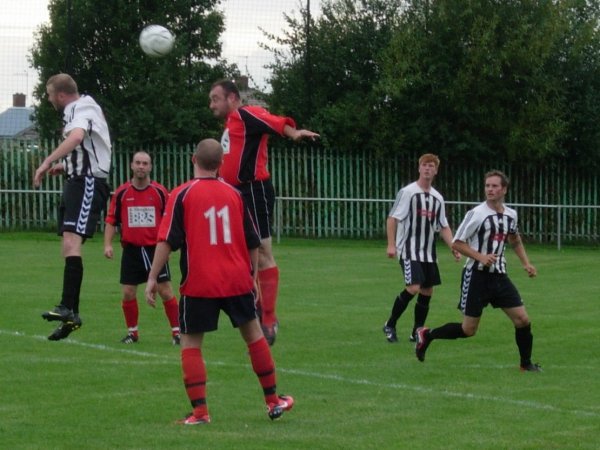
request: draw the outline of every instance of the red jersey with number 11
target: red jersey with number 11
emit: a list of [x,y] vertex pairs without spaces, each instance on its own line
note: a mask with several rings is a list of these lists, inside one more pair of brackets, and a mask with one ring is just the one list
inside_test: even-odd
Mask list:
[[167,242],[173,250],[181,249],[180,264],[182,278],[180,293],[189,297],[220,298],[240,295],[250,293],[254,286],[249,249],[259,248],[260,241],[240,193],[234,188],[220,179],[212,178],[196,178],[174,189],[169,198],[165,214],[159,230],[158,240]]
[[296,128],[294,120],[290,118],[271,114],[262,107],[254,106],[243,106],[228,114],[225,125],[225,130],[221,139],[221,144],[224,150],[224,157],[222,166],[219,171],[219,175],[230,184],[235,186],[252,181],[263,181],[269,179],[270,175],[267,169],[268,158],[267,145],[269,135],[282,135],[286,125]]

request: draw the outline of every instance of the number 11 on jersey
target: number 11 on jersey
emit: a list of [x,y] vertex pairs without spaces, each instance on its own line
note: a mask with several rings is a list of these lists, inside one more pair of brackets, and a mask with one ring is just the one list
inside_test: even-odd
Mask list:
[[212,207],[205,211],[204,216],[209,222],[210,234],[210,245],[218,245],[218,240],[217,221],[220,221],[222,226],[223,242],[226,244],[231,244],[231,236],[229,214],[228,206],[226,206],[217,211],[215,207]]

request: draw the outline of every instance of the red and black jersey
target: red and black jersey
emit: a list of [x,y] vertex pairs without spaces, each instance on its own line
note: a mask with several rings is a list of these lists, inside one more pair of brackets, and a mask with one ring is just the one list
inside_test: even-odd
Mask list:
[[129,181],[117,188],[111,200],[107,216],[105,222],[114,226],[121,226],[121,245],[129,244],[139,246],[147,246],[156,245],[158,231],[166,205],[168,194],[168,189],[153,180],[145,189],[138,189]]
[[290,118],[274,115],[261,107],[255,106],[243,106],[230,113],[226,118],[225,129],[221,139],[221,144],[224,150],[224,157],[223,164],[218,174],[230,184],[235,186],[252,181],[261,181],[269,179],[270,175],[267,169],[268,158],[267,145],[269,135],[282,134],[286,124],[296,128],[294,120]]
[[196,178],[174,189],[169,198],[163,220],[159,230],[158,240],[167,242],[173,250],[181,249],[180,264],[182,278],[180,294],[192,297],[215,298],[229,297],[249,293],[254,287],[249,249],[260,247],[260,240],[240,193],[234,188],[222,180],[214,178]]

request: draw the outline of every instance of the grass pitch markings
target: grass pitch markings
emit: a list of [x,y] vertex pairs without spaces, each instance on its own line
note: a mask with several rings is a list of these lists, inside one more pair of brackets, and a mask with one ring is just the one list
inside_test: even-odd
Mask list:
[[[365,379],[354,379],[335,374],[326,374],[317,372],[283,368],[278,366],[277,371],[283,373],[357,385],[362,385],[397,390],[406,390],[436,396],[440,395],[448,397],[479,401],[488,401],[509,404],[532,409],[592,417],[600,417],[600,412],[560,408],[552,405],[539,402],[522,400],[515,400],[508,398],[468,393],[454,392],[447,390],[438,390],[423,386],[400,383],[380,383]],[[100,344],[92,344],[74,340],[65,340],[60,344],[73,345],[109,352],[115,352],[161,360],[161,364],[166,363],[179,364],[179,354],[171,356],[163,355],[126,348],[122,349]],[[0,329],[0,334],[46,341],[46,336],[29,335],[25,333]],[[246,364],[229,363],[218,361],[211,361],[209,365],[240,367],[246,366]],[[523,374],[523,376],[544,376],[539,374]],[[477,364],[476,368],[488,368]]]

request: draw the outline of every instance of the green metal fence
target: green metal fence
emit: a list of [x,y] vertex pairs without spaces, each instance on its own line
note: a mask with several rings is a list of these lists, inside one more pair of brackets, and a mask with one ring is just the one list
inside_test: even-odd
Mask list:
[[[333,152],[297,146],[283,151],[271,150],[271,170],[279,197],[277,216],[277,232],[281,235],[298,235],[316,237],[381,237],[385,235],[385,219],[398,189],[416,179],[418,155],[402,156],[384,161],[378,160],[363,152],[352,155],[337,155]],[[442,161],[435,185],[447,201],[447,212],[452,228],[457,227],[467,210],[483,199],[483,176],[489,169],[503,170],[512,179],[507,201],[519,210],[521,231],[528,240],[557,243],[570,242],[600,243],[600,216],[598,176],[557,162],[540,165],[523,165],[498,162],[490,164]]]
[[[385,235],[385,219],[398,189],[417,178],[417,155],[405,155],[387,160],[380,160],[363,151],[350,155],[300,145],[291,148],[273,147],[270,152],[270,168],[278,196],[276,212],[276,231],[279,236],[381,238]],[[469,207],[483,200],[483,174],[490,169],[504,170],[511,179],[508,201],[519,210],[521,231],[527,239],[542,242],[581,242],[598,244],[600,240],[599,180],[596,174],[584,173],[565,163],[552,163],[536,165],[464,163],[450,160],[442,162],[435,186],[447,199],[447,211],[451,225],[455,229]],[[0,140],[0,229],[52,229],[56,222],[56,212],[62,186],[62,177],[47,177],[39,191],[32,188],[33,174],[38,164],[55,147],[48,142]],[[147,149],[154,159],[154,178],[171,189],[192,176],[191,156],[193,145],[182,147],[169,146]],[[129,178],[129,165],[132,155],[137,149],[125,149],[116,144],[110,181],[113,188]]]

